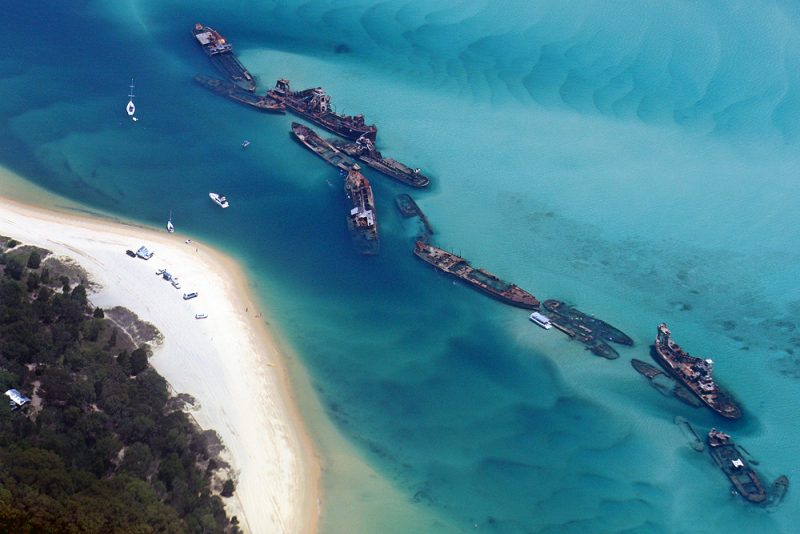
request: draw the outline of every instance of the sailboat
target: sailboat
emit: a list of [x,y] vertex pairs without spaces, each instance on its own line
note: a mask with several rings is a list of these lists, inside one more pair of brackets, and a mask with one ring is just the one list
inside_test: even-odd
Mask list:
[[172,213],[170,209],[170,215],[166,225],[166,227],[169,233],[174,233],[175,229],[171,219],[172,217]]
[[138,120],[134,116],[136,109],[133,101],[134,95],[133,91],[134,87],[133,80],[132,78],[130,88],[129,101],[126,107],[126,112],[134,121]]

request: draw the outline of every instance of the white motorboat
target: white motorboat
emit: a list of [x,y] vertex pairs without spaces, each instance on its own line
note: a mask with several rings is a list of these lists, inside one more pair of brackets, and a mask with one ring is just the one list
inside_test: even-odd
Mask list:
[[542,314],[538,312],[534,312],[530,314],[529,319],[533,322],[545,329],[552,329],[552,324],[549,318]]
[[228,208],[229,204],[225,196],[220,195],[216,193],[210,192],[209,196],[213,202],[214,202],[218,205],[223,208]]
[[166,225],[166,227],[169,233],[174,233],[175,229],[171,219],[172,215],[170,210],[170,215]]
[[135,95],[133,91],[134,87],[133,80],[132,78],[130,88],[129,101],[126,107],[126,113],[135,120],[137,119],[134,116],[136,109],[135,105],[133,101]]

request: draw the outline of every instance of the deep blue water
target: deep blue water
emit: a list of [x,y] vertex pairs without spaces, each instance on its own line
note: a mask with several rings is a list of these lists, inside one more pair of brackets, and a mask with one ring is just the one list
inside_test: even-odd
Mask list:
[[[759,468],[767,482],[784,473],[797,481],[795,400],[800,392],[797,208],[800,13],[793,4],[777,2],[596,2],[579,2],[396,2],[220,2],[29,3],[7,8],[0,27],[11,48],[0,60],[0,162],[30,180],[92,207],[161,227],[171,209],[176,227],[227,250],[243,262],[286,342],[297,350],[325,416],[394,492],[359,492],[335,462],[328,462],[323,532],[408,531],[578,532],[790,531],[800,503],[793,490],[775,513],[747,506],[728,492],[728,483],[707,457],[690,452],[672,418],[683,413],[702,431],[715,424],[731,431],[760,461]],[[265,116],[220,99],[191,83],[193,73],[216,73],[189,36],[196,20],[212,25],[228,36],[265,91],[277,77],[289,77],[296,88],[324,85],[340,111],[362,112],[379,126],[379,148],[430,173],[435,181],[429,192],[412,192],[436,228],[435,241],[544,298],[561,298],[609,320],[633,336],[638,344],[613,363],[593,357],[555,332],[543,332],[528,322],[524,312],[505,307],[435,273],[411,255],[416,224],[400,219],[392,200],[403,188],[372,173],[383,245],[379,258],[361,258],[353,252],[345,227],[340,176],[289,138],[290,116]],[[631,357],[647,358],[647,347],[663,319],[688,351],[716,358],[718,376],[746,407],[745,420],[731,425],[656,394],[627,364]],[[139,123],[130,123],[123,113],[130,77],[135,77]],[[208,202],[207,191],[221,191],[232,201],[225,213]],[[328,433],[312,428],[324,452],[340,446]]]

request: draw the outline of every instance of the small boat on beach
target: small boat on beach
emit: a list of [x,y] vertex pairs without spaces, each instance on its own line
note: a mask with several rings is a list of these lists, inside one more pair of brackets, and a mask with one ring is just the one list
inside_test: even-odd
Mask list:
[[170,209],[170,215],[166,225],[167,231],[170,233],[174,233],[175,230],[172,221],[172,213]]
[[228,208],[229,204],[225,196],[220,195],[216,193],[210,192],[209,196],[211,200],[222,208]]
[[131,117],[135,120],[134,116],[136,109],[135,105],[133,101],[134,97],[134,84],[132,79],[131,81],[129,97],[129,101],[126,108],[127,115]]

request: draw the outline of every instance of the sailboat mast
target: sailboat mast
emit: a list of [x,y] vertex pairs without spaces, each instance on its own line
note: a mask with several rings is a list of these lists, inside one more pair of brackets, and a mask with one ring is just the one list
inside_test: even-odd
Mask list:
[[134,80],[132,77],[130,88],[130,92],[129,97],[132,99],[135,95],[133,94],[134,84]]

